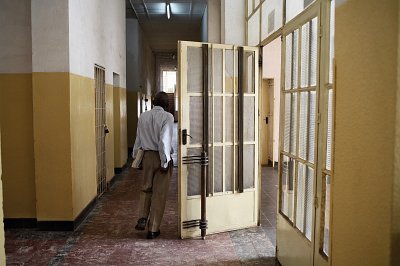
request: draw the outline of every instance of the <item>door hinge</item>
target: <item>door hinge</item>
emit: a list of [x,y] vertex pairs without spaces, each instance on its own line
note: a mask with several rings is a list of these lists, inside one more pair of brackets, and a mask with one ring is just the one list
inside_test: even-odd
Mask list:
[[322,37],[323,35],[323,29],[320,25],[319,30],[319,37]]
[[318,208],[319,201],[318,197],[315,197],[314,200],[314,207],[317,208]]
[[317,124],[320,124],[321,122],[321,113],[318,113],[317,116]]

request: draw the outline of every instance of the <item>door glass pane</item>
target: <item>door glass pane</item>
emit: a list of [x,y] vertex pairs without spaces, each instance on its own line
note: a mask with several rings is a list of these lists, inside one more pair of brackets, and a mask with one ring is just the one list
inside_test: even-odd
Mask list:
[[296,153],[296,134],[297,106],[297,94],[295,93],[289,93],[285,94],[285,108],[284,131],[284,151],[291,153],[295,155]]
[[328,93],[328,118],[327,137],[326,156],[326,168],[327,170],[331,170],[331,160],[332,140],[332,110],[333,92],[331,88]]
[[311,240],[312,230],[312,222],[314,191],[314,185],[313,181],[314,173],[314,169],[307,167],[306,177],[305,184],[305,234],[308,239]]
[[333,0],[331,1],[330,20],[330,46],[329,51],[330,49],[329,60],[329,83],[332,84],[333,80],[333,67],[334,47],[334,43],[335,19],[335,11],[334,13],[335,7],[335,0]]
[[291,158],[286,156],[282,156],[283,158],[282,162],[281,191],[281,204],[280,208],[281,212],[289,218],[289,220],[293,221],[294,193],[294,189],[295,167],[295,161]]
[[[305,160],[307,159],[307,154],[308,148],[307,150],[308,140],[308,118],[309,104],[308,106],[309,98],[309,92],[301,92],[300,95],[300,99],[299,128],[299,157]],[[299,172],[300,170],[300,165],[299,167]]]
[[225,53],[225,92],[228,93],[233,93],[234,89],[235,82],[237,82],[237,75],[235,75],[234,68],[234,51],[232,50],[226,50]]
[[286,41],[285,60],[285,89],[289,89],[292,88],[294,89],[298,87],[298,30],[297,30],[292,33],[286,36],[285,41]]
[[258,9],[257,12],[255,12],[249,20],[247,30],[248,28],[248,45],[251,46],[257,46],[260,42],[260,9]]
[[243,169],[244,173],[243,178],[243,185],[244,189],[253,188],[254,188],[254,176],[255,178],[254,170],[254,166],[255,152],[254,145],[244,145],[243,154],[245,162],[243,164]]
[[234,167],[233,160],[234,162],[233,153],[233,145],[228,145],[230,146],[225,146],[225,191],[233,191],[233,187],[234,171]]
[[330,192],[331,188],[330,186],[331,182],[331,178],[328,174],[325,178],[323,185],[323,200],[322,205],[324,206],[320,209],[324,212],[322,213],[323,221],[323,226],[321,227],[323,231],[321,233],[323,237],[322,240],[322,249],[325,254],[328,255],[329,249],[329,233],[330,229],[329,225],[330,217]]
[[311,21],[311,42],[310,47],[311,45],[310,56],[310,86],[316,86],[317,78],[317,58],[318,48],[317,44],[318,40],[318,20],[319,19],[315,18]]
[[222,192],[223,190],[223,161],[223,147],[214,147],[214,158],[213,156],[214,164],[214,191],[215,193]]
[[293,57],[292,53],[293,47],[292,49],[293,44],[293,40],[292,33],[285,37],[285,43],[286,47],[285,52],[285,89],[290,89],[292,86],[292,57]]
[[315,0],[286,0],[286,21],[288,22],[294,18],[310,5]]
[[213,49],[214,55],[214,67],[213,65],[214,73],[213,77],[214,79],[214,92],[220,93],[222,92],[223,82],[223,71],[222,73],[223,65],[223,50],[221,49]]
[[243,116],[243,121],[244,125],[243,132],[244,141],[254,141],[255,139],[255,117],[254,113],[255,105],[254,100],[255,102],[255,97],[249,96],[245,96],[243,102],[244,111]]
[[189,101],[190,105],[189,106],[190,110],[189,115],[189,123],[190,127],[188,131],[188,132],[192,137],[193,138],[188,138],[188,142],[191,144],[198,144],[202,143],[203,125],[203,101],[202,97],[198,96],[191,96],[190,98],[189,96]]
[[297,196],[296,217],[296,226],[300,231],[304,233],[305,209],[305,190],[306,170],[307,166],[301,163],[298,163],[298,167],[297,186]]
[[225,141],[228,142],[233,142],[234,128],[234,123],[233,118],[234,120],[234,114],[233,97],[226,96],[225,99]]
[[203,83],[202,66],[202,48],[194,47],[188,47],[187,52],[187,70],[188,68],[187,75],[187,88],[188,92],[202,92]]
[[291,99],[291,113],[290,132],[290,146],[289,144],[290,153],[296,155],[296,149],[297,145],[296,141],[297,133],[297,93],[293,93]]
[[307,133],[308,139],[308,153],[307,160],[312,163],[314,163],[315,153],[315,144],[316,140],[315,136],[316,130],[316,94],[315,90],[310,92],[309,103],[309,118],[308,135]]
[[254,93],[254,89],[255,85],[254,80],[254,55],[255,57],[254,52],[250,51],[244,51],[245,73],[244,75],[245,83],[243,90],[244,93]]
[[223,101],[222,96],[215,96],[214,99],[214,142],[222,142],[223,140]]
[[301,49],[301,88],[305,88],[309,86],[309,82],[310,54],[310,23],[306,23],[306,24],[302,26]]
[[[201,191],[201,168],[199,164],[188,164],[187,167],[188,174],[187,175],[187,195],[189,196],[200,195]],[[200,155],[202,150],[201,148],[188,148],[187,151],[187,155],[189,156]]]
[[282,27],[282,17],[283,1],[281,0],[266,0],[262,5],[262,40],[266,39],[269,35],[277,30],[281,27]]

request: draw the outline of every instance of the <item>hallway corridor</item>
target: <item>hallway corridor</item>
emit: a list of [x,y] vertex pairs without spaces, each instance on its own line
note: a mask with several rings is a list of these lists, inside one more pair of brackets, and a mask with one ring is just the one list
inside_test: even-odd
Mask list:
[[277,174],[270,168],[263,168],[262,200],[264,204],[261,221],[263,226],[248,229],[208,236],[205,241],[197,239],[193,240],[182,240],[177,237],[177,168],[175,168],[170,187],[169,196],[161,229],[161,236],[154,240],[146,240],[146,231],[135,231],[134,226],[138,217],[136,211],[139,198],[139,188],[137,184],[141,183],[141,172],[133,169],[126,169],[118,176],[116,181],[109,191],[98,202],[95,208],[76,232],[45,232],[32,229],[14,229],[6,231],[6,252],[8,265],[275,265],[275,205]]

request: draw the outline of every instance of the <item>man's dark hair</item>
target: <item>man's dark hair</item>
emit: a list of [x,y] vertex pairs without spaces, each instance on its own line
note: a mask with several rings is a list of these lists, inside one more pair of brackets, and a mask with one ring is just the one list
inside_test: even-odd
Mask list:
[[167,94],[168,93],[162,92],[158,92],[155,96],[153,102],[154,106],[159,106],[163,108],[165,111],[168,108],[169,104],[169,98]]

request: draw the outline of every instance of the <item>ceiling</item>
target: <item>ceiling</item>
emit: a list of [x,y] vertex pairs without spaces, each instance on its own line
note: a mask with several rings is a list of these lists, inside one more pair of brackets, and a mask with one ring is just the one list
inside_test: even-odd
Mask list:
[[[126,14],[127,18],[137,18],[144,33],[152,49],[155,53],[164,52],[173,52],[177,50],[177,41],[181,40],[200,41],[201,35],[201,23],[206,7],[206,0],[126,0]],[[166,7],[166,3],[170,3],[171,11],[170,19],[167,18]]]

